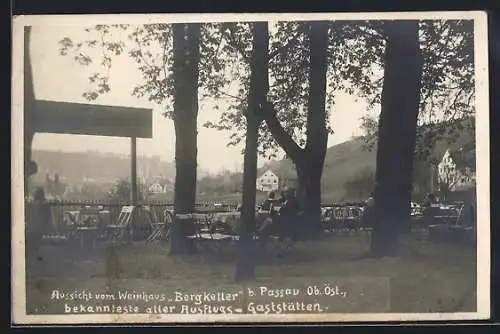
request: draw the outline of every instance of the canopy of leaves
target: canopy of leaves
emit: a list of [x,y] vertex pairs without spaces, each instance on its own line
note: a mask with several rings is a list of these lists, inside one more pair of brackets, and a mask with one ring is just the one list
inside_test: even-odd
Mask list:
[[[142,82],[138,82],[131,94],[139,98],[145,98],[162,106],[166,117],[172,117],[172,27],[168,24],[147,24],[138,26],[124,25],[100,25],[86,29],[90,36],[85,41],[74,41],[68,37],[60,41],[60,51],[62,55],[72,55],[76,61],[85,66],[98,63],[102,71],[90,75],[91,89],[83,94],[89,100],[94,100],[111,90],[109,77],[113,58],[126,54],[134,60],[142,76]],[[420,23],[421,48],[425,61],[422,82],[420,124],[426,124],[445,120],[460,119],[473,115],[474,85],[473,21],[449,21],[424,21]],[[215,101],[214,108],[220,109],[220,119],[207,123],[203,126],[232,132],[228,145],[238,145],[244,137],[246,126],[244,115],[247,107],[251,45],[252,37],[249,22],[232,22],[228,23],[202,23],[199,72],[200,98]],[[382,81],[385,40],[383,21],[332,21],[330,25],[328,55],[327,120],[334,110],[336,93],[345,92],[366,99],[370,106],[376,106],[380,101]],[[307,35],[307,22],[270,22],[270,57],[269,61],[270,81],[269,99],[278,111],[277,116],[284,128],[301,147],[305,144],[307,106],[309,55]],[[260,127],[259,154],[273,158],[278,153],[279,149],[264,121]],[[438,127],[423,127],[418,137],[418,152],[427,152],[429,147],[445,131]],[[368,149],[374,146],[377,129],[377,119],[367,114],[361,122],[366,134],[366,142]],[[333,132],[332,126],[343,126],[339,124],[328,124],[329,133]]]
[[[278,112],[277,117],[282,127],[301,148],[305,145],[306,139],[309,67],[308,28],[310,22],[276,22],[270,23],[270,56],[269,60],[270,82],[270,89],[268,98]],[[363,63],[376,64],[377,53],[381,57],[384,45],[382,39],[359,39],[359,32],[377,36],[375,29],[380,24],[354,21],[330,22],[329,37],[328,59],[327,120],[328,133],[333,133],[333,129],[329,123],[329,115],[333,110],[335,95],[340,91],[353,92],[361,81],[365,88],[364,94],[371,92],[371,87],[376,87],[376,82],[371,81],[377,66],[362,67]],[[220,130],[233,130],[231,144],[239,144],[244,137],[245,122],[242,116],[245,110],[244,105],[240,105],[235,108],[228,108],[222,112],[219,122],[210,122],[205,125]],[[240,29],[234,34],[228,36],[228,45],[233,45],[232,50],[240,51],[240,61],[248,60],[248,55],[244,54],[251,46],[251,37],[248,27],[244,32]],[[262,156],[275,157],[280,148],[263,122],[260,131],[259,148]],[[244,77],[240,75],[238,79],[242,88],[236,98],[245,100],[249,76]],[[361,52],[366,49],[371,49],[373,53]]]
[[[167,24],[151,24],[138,26],[122,25],[100,25],[86,29],[90,37],[84,41],[74,41],[67,37],[60,42],[60,51],[62,55],[71,54],[77,62],[87,67],[100,59],[101,71],[90,75],[91,89],[83,94],[89,100],[94,100],[111,90],[109,77],[113,58],[125,54],[135,60],[143,80],[135,86],[131,94],[139,98],[145,98],[164,107],[165,116],[172,117],[172,35],[171,26]],[[209,98],[216,101],[215,109],[221,109],[219,120],[203,124],[207,127],[232,131],[230,145],[237,145],[243,140],[246,127],[244,115],[247,101],[252,36],[249,22],[234,22],[230,23],[210,23],[202,24],[200,71],[199,79],[201,99]],[[305,136],[309,57],[306,22],[279,22],[272,25],[270,40],[270,57],[269,62],[271,87],[269,97],[279,111],[277,116],[283,127],[300,146],[305,144]],[[376,41],[367,39],[369,45],[353,43],[357,35],[356,23],[333,23],[330,34],[331,46],[329,50],[328,100],[327,107],[329,112],[334,103],[334,92],[348,81],[360,80],[368,83],[370,71],[361,76],[358,64],[371,59],[361,59],[359,50],[368,46],[380,51]],[[279,148],[263,122],[260,129],[259,152],[266,156],[275,156]]]
[[[436,141],[446,138],[452,141],[466,126],[469,130],[474,131],[474,122],[463,122],[459,121],[470,119],[475,114],[474,101],[475,86],[474,79],[474,48],[473,22],[464,20],[437,20],[420,22],[420,34],[421,50],[424,61],[423,67],[419,123],[417,138],[416,157],[420,159],[426,159]],[[376,116],[368,115],[362,118],[362,126],[365,131],[367,148],[372,149],[376,141],[377,125]],[[359,87],[365,96],[371,96],[363,86]],[[379,102],[376,97],[371,100],[372,105]]]
[[[114,202],[129,202],[132,190],[130,181],[122,179],[118,180],[113,188],[109,190],[107,195],[110,200]],[[146,187],[143,183],[138,183],[138,201],[141,201],[145,199]]]
[[[125,25],[99,25],[85,29],[89,35],[88,39],[83,41],[75,41],[68,37],[63,38],[60,42],[60,54],[64,56],[72,55],[75,61],[84,66],[99,63],[101,71],[93,74],[89,77],[90,89],[82,94],[87,100],[92,101],[111,90],[110,83],[110,70],[114,59],[125,54],[134,60],[142,77],[142,81],[137,83],[130,94],[139,98],[146,98],[150,101],[163,106],[165,117],[172,117],[173,88],[172,65],[173,56],[172,43],[172,24],[146,24],[137,26]],[[203,24],[201,28],[200,65],[199,81],[202,97],[210,96],[217,98],[223,96],[218,87],[222,87],[228,83],[224,70],[225,63],[232,63],[233,59],[228,57],[221,57],[220,51],[223,44],[221,29],[223,24]]]

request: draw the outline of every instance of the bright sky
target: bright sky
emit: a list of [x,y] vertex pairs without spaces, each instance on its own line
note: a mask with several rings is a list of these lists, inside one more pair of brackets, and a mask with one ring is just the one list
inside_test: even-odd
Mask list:
[[[88,77],[99,69],[79,65],[70,56],[60,56],[58,42],[66,36],[76,40],[84,40],[87,35],[84,31],[84,27],[74,27],[34,26],[30,44],[36,99],[72,102],[87,103],[81,94],[89,88]],[[172,121],[163,117],[161,109],[147,101],[142,101],[130,95],[133,87],[142,80],[134,62],[127,56],[113,58],[111,74],[111,92],[98,98],[94,103],[122,106],[153,108],[153,139],[138,139],[138,155],[160,155],[164,161],[173,161],[174,155],[175,139]],[[242,169],[243,159],[240,147],[226,147],[230,133],[205,128],[201,125],[208,120],[217,120],[219,111],[212,108],[210,101],[201,101],[199,114],[198,161],[200,168],[213,173],[226,169]],[[50,134],[36,134],[33,144],[34,149],[74,151],[98,150],[102,152],[129,154],[130,146],[129,138],[120,138]],[[336,134],[329,136],[329,146],[348,140],[354,135],[360,135],[360,117],[366,113],[367,108],[365,104],[346,94],[339,94],[336,99],[335,110],[330,119]],[[258,161],[260,165],[266,161]]]

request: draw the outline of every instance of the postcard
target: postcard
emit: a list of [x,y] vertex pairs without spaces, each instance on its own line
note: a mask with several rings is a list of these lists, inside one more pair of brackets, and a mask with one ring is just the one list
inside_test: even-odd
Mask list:
[[343,322],[489,319],[490,307],[489,127],[487,14],[483,12],[462,12],[235,14],[37,15],[13,18],[12,128],[12,323],[19,325],[53,324]]

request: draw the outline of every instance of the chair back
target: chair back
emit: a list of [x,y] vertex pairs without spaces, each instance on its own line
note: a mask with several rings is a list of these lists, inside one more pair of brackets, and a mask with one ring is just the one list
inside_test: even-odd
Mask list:
[[123,206],[121,209],[116,225],[123,227],[128,227],[132,219],[133,211],[134,213],[135,206]]

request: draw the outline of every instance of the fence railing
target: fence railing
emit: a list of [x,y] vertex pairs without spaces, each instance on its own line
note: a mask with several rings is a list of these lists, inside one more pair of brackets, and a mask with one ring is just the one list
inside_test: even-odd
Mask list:
[[[87,201],[64,201],[52,200],[48,202],[50,208],[52,220],[52,225],[55,230],[59,231],[65,227],[65,212],[79,211],[89,207],[93,208],[98,207],[100,211],[105,211],[109,212],[109,222],[113,223],[116,222],[122,207],[131,204],[128,202],[115,202],[91,200]],[[198,202],[195,207],[197,212],[226,212],[234,210],[237,206],[237,203],[233,202]],[[156,216],[159,221],[164,221],[165,215],[165,211],[174,209],[173,203],[154,201],[147,201],[149,202],[138,203],[137,206],[149,206]],[[139,215],[139,220],[142,220]]]

